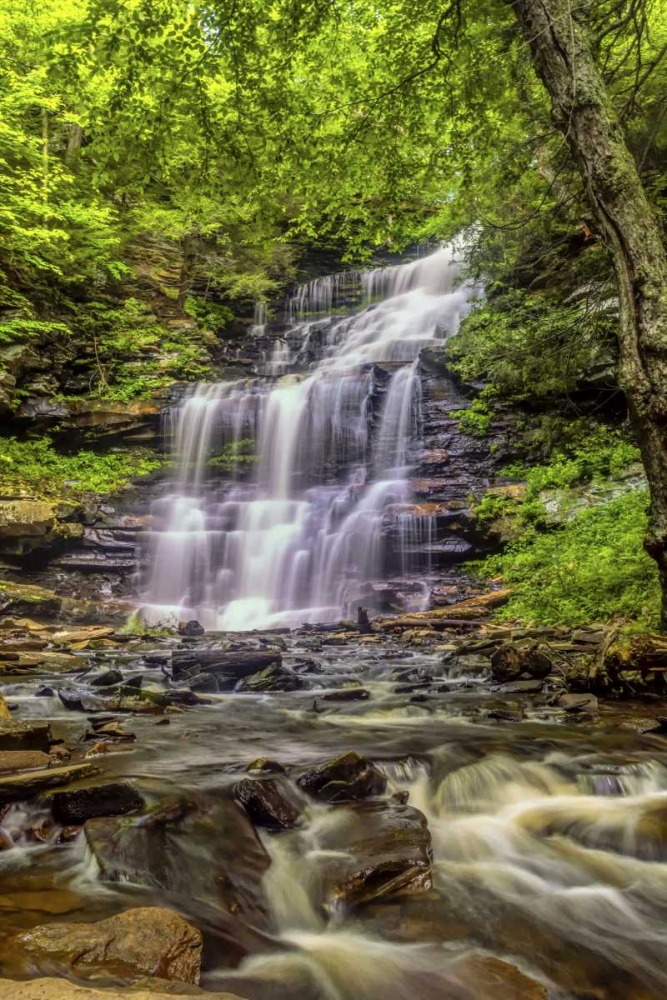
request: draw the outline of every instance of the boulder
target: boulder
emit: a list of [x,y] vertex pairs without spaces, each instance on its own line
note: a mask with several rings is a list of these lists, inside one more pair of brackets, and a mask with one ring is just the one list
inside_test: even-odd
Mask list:
[[371,761],[353,751],[349,751],[325,763],[307,771],[299,777],[297,783],[301,789],[311,796],[332,803],[353,801],[383,794],[386,789],[387,779],[375,766]]
[[142,907],[128,910],[110,918],[93,923],[45,924],[17,934],[2,946],[4,951],[11,954],[10,964],[13,968],[31,971],[35,968],[60,966],[63,973],[83,978],[96,976],[108,969],[114,976],[132,979],[142,976],[157,976],[163,979],[195,984],[199,982],[202,948],[202,934],[174,911],[159,907]]
[[307,688],[307,682],[300,676],[281,664],[276,663],[243,679],[238,686],[237,690],[249,693],[278,692],[290,692]]
[[62,826],[82,824],[89,819],[104,816],[119,816],[140,811],[144,805],[144,799],[128,781],[90,785],[82,788],[71,789],[54,793],[50,800],[53,817]]
[[323,849],[322,878],[323,905],[327,909],[335,909],[340,903],[353,907],[397,894],[427,893],[432,887],[431,862],[431,838],[425,816],[416,809],[401,803],[357,803],[349,809],[343,822],[331,828],[319,846]]
[[567,712],[572,714],[587,713],[596,713],[598,710],[598,700],[595,695],[588,693],[577,694],[575,693],[567,693],[560,696],[557,703],[560,708]]
[[30,769],[48,767],[52,761],[49,755],[41,751],[0,751],[0,772],[13,772]]
[[123,675],[118,669],[111,669],[89,679],[90,686],[99,687],[107,687],[113,685],[119,684],[123,682]]
[[22,616],[51,618],[57,616],[61,612],[63,600],[52,591],[34,585],[18,584],[12,581],[2,580],[0,584],[0,614]]
[[288,790],[275,779],[254,779],[244,778],[234,787],[234,793],[237,799],[243,806],[254,824],[271,831],[276,831],[295,828],[300,822],[300,811],[297,805],[293,802]]
[[474,953],[457,960],[454,969],[458,978],[473,990],[476,1000],[548,1000],[549,994],[544,984],[525,974],[512,964],[493,956],[480,953]]
[[178,631],[180,635],[187,637],[197,637],[202,636],[206,633],[204,627],[197,620],[193,619],[186,622],[180,622],[178,626]]
[[22,751],[33,750],[48,751],[51,741],[51,732],[50,725],[46,722],[20,721],[14,720],[10,721],[0,720],[0,751]]
[[[146,989],[138,987],[114,987],[102,989],[82,987],[62,978],[40,978],[21,982],[17,982],[6,979],[0,979],[0,995],[3,1000],[174,1000],[175,996],[186,995],[182,986],[178,994],[174,993],[168,982],[151,978]],[[212,993],[197,990],[196,996],[203,1000],[239,1000],[238,996],[228,993]]]
[[534,679],[541,679],[549,675],[552,669],[552,662],[545,647],[535,642],[522,643],[508,642],[500,646],[494,653],[491,659],[491,669],[494,680],[502,683],[516,681],[525,674]]
[[364,688],[356,687],[352,687],[330,692],[321,696],[321,700],[327,702],[348,702],[369,700],[370,696],[370,692]]
[[0,806],[29,797],[50,788],[66,785],[75,780],[89,777],[98,774],[100,769],[96,766],[88,763],[80,763],[71,765],[26,771],[15,774],[0,776]]
[[198,914],[207,915],[228,944],[230,961],[238,961],[247,953],[263,946],[261,934],[269,932],[270,924],[264,900],[263,875],[269,865],[269,857],[246,813],[239,804],[216,793],[214,798],[166,800],[155,810],[139,817],[99,818],[87,821],[84,826],[86,841],[99,867],[101,880],[108,882],[128,882],[165,893],[185,909],[196,903]]

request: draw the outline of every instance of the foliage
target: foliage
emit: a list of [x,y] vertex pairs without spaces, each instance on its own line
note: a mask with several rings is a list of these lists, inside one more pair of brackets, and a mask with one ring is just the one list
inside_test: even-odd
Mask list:
[[238,441],[229,443],[223,448],[222,452],[210,458],[207,463],[208,468],[217,470],[232,471],[239,465],[248,465],[254,463],[256,459],[255,450],[255,441],[252,439],[242,439]]
[[494,577],[500,575],[512,589],[510,600],[497,614],[501,620],[519,619],[529,623],[577,625],[622,618],[640,620],[653,628],[659,620],[660,590],[656,565],[642,548],[647,525],[648,496],[646,490],[634,490],[603,505],[585,510],[556,530],[545,533],[528,533],[503,553],[489,557],[476,568],[485,576]]
[[[656,567],[642,547],[647,525],[647,490],[635,488],[576,513],[581,488],[598,483],[611,496],[615,480],[639,458],[638,449],[619,432],[586,419],[570,424],[570,441],[560,445],[547,465],[509,466],[503,470],[507,477],[525,482],[524,496],[513,498],[488,492],[473,509],[477,520],[489,522],[510,514],[521,528],[520,538],[501,553],[474,565],[474,571],[491,578],[500,575],[512,588],[512,597],[499,614],[502,619],[518,618],[529,622],[575,624],[626,616],[653,624],[659,610],[659,587]],[[549,490],[563,491],[563,509],[574,515],[559,518],[556,525],[547,518],[542,496]]]
[[582,484],[617,476],[633,463],[640,460],[639,448],[621,432],[594,421],[581,419],[570,423],[567,429],[568,440],[562,440],[554,449],[549,464],[525,466],[517,465],[507,466],[503,471],[508,477],[525,481],[527,485],[526,500],[534,499],[545,489],[566,489]]
[[163,459],[147,449],[135,449],[125,452],[109,452],[102,454],[84,448],[73,454],[58,453],[49,437],[21,440],[11,437],[0,439],[0,482],[10,480],[13,486],[23,487],[41,494],[53,495],[89,492],[108,493],[126,486],[130,479],[147,475],[161,467]]
[[468,408],[452,412],[452,417],[457,420],[462,431],[475,437],[487,437],[492,427],[493,415],[485,399],[481,397],[476,397]]
[[600,305],[603,295],[597,286],[563,304],[557,286],[553,285],[546,291],[528,291],[517,287],[498,290],[464,319],[459,332],[448,341],[447,348],[450,368],[465,381],[487,380],[499,397],[515,401],[549,399],[565,396],[601,373],[610,389],[615,387],[615,351],[613,336],[615,318],[612,311]]
[[482,522],[489,522],[494,521],[508,514],[516,511],[518,500],[509,496],[491,491],[487,491],[483,496],[479,502],[475,502],[473,497],[470,506],[477,521]]
[[90,391],[94,397],[124,401],[148,397],[177,380],[203,380],[211,373],[208,351],[206,332],[188,324],[168,331],[145,304],[131,296],[119,306],[114,302],[91,302],[77,309],[74,325],[80,340],[88,346],[80,352],[79,365],[91,366]]

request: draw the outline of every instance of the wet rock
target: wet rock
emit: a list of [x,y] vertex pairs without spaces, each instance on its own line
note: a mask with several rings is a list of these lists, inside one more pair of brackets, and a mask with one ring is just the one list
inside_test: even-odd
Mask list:
[[107,638],[113,635],[113,628],[104,626],[88,626],[84,627],[72,628],[58,630],[50,636],[54,644],[64,646],[76,646],[76,648],[83,648],[90,642],[97,639]]
[[73,711],[83,711],[90,712],[101,711],[105,709],[106,703],[103,697],[94,695],[84,689],[74,688],[60,688],[57,693],[62,705],[66,708]]
[[542,692],[543,687],[543,682],[540,680],[520,680],[503,684],[497,689],[499,693],[508,694],[529,694]]
[[93,687],[105,687],[122,683],[123,681],[123,676],[120,670],[114,669],[110,669],[101,674],[91,678],[89,682]]
[[476,1000],[548,1000],[548,992],[543,984],[521,972],[515,965],[492,956],[479,953],[466,956],[456,962],[454,969],[457,976],[473,990]]
[[325,694],[321,696],[321,700],[327,702],[348,702],[369,700],[370,696],[370,692],[364,688],[356,687],[351,688],[347,688]]
[[386,789],[387,779],[375,766],[371,761],[351,750],[309,771],[299,777],[297,783],[302,790],[312,796],[332,803],[353,801],[383,794]]
[[55,793],[51,798],[51,808],[54,819],[61,825],[83,824],[87,820],[97,817],[125,815],[140,811],[144,805],[144,799],[128,781],[98,784]]
[[557,703],[560,708],[569,713],[575,714],[580,713],[596,713],[598,710],[598,700],[594,694],[579,694],[567,693],[560,696]]
[[117,740],[123,742],[132,742],[136,740],[136,735],[128,730],[125,730],[121,721],[114,718],[103,718],[96,720],[91,720],[92,731],[85,734],[86,739],[97,739],[101,736],[108,740]]
[[491,669],[494,680],[501,682],[509,682],[519,680],[523,674],[527,674],[532,678],[542,679],[550,673],[552,668],[552,662],[545,648],[534,642],[524,643],[508,642],[500,646],[493,655],[491,659]]
[[304,689],[308,686],[306,681],[300,676],[281,664],[276,663],[243,679],[238,686],[237,690],[249,693],[276,692],[290,692]]
[[[230,691],[234,689],[238,681],[273,665],[281,666],[282,660],[280,651],[260,652],[244,650],[234,651],[213,649],[174,650],[172,654],[172,676],[174,680],[188,683],[194,689],[204,690],[198,686],[198,678],[206,675],[204,679],[208,690]],[[211,677],[215,678],[215,687],[212,686]]]
[[61,523],[76,510],[77,505],[61,501],[51,501],[15,498],[6,500],[0,500],[0,550],[13,555],[21,555],[34,549],[43,547],[52,543],[75,526]]
[[12,772],[30,769],[47,767],[52,761],[49,755],[41,751],[0,751],[0,772]]
[[[22,982],[0,979],[0,994],[4,1000],[174,1000],[174,996],[185,996],[185,988],[180,985],[178,995],[174,993],[167,981],[151,978],[146,989],[141,988],[143,981],[136,987],[107,987],[103,989],[89,988],[78,985],[61,978],[40,978]],[[234,993],[213,993],[197,990],[195,995],[202,1000],[240,1000]]]
[[48,751],[52,739],[50,725],[46,722],[19,721],[15,720],[9,721],[0,721],[0,751],[22,751],[33,750]]
[[300,824],[300,810],[289,794],[288,788],[274,779],[245,779],[238,782],[234,789],[234,793],[239,802],[243,805],[254,824],[270,831],[293,829]]
[[235,682],[232,678],[227,686],[219,681],[221,679],[214,674],[209,672],[202,672],[193,677],[189,682],[189,687],[192,692],[215,693],[227,689],[233,688]]
[[258,758],[247,766],[246,771],[251,772],[277,773],[282,774],[286,774],[286,769],[283,765],[276,761],[265,758]]
[[334,828],[321,846],[332,853],[323,868],[323,902],[327,909],[335,908],[341,902],[348,906],[356,906],[396,894],[428,892],[432,886],[431,863],[431,839],[426,819],[422,813],[407,805],[388,803],[364,803],[352,806],[344,824]]
[[412,684],[404,684],[396,686],[393,690],[393,693],[398,694],[411,694],[428,689],[432,686],[432,680],[425,680],[423,681],[419,681]]
[[170,898],[189,910],[195,901],[202,919],[208,918],[227,943],[225,959],[232,963],[261,945],[261,933],[269,930],[269,920],[264,900],[262,877],[269,865],[269,858],[245,810],[231,798],[220,799],[219,793],[214,797],[197,797],[196,801],[166,802],[144,817],[94,818],[85,823],[84,832],[88,845],[98,864],[102,881],[128,882],[169,893]]
[[102,921],[86,924],[46,924],[16,935],[7,945],[13,952],[11,966],[18,970],[23,956],[25,970],[41,966],[51,968],[58,966],[65,972],[83,978],[99,975],[107,969],[115,975],[131,978],[148,975],[193,984],[199,983],[202,947],[201,933],[173,911],[159,907],[142,907],[129,910]]
[[496,721],[516,723],[523,720],[524,716],[523,712],[519,710],[515,711],[497,708],[489,710],[486,714],[486,718]]
[[0,721],[11,721],[12,717],[11,712],[8,705],[4,698],[0,695]]
[[99,773],[99,768],[91,764],[82,763],[45,769],[27,771],[16,774],[0,776],[0,805],[2,805],[25,798],[47,789],[68,784],[73,780],[89,777]]
[[15,912],[28,911],[54,915],[60,915],[82,909],[85,905],[85,898],[71,891],[61,889],[45,890],[38,891],[22,891],[7,893],[0,897],[0,912]]
[[320,674],[324,671],[319,663],[312,659],[297,659],[292,663],[292,668],[296,673],[313,674]]
[[186,637],[194,637],[203,636],[205,633],[205,629],[198,621],[193,619],[187,622],[183,622],[179,623],[178,630],[179,634]]
[[0,581],[0,614],[24,616],[34,616],[48,618],[54,617],[60,613],[62,606],[62,599],[53,592],[34,585],[19,584],[8,581]]

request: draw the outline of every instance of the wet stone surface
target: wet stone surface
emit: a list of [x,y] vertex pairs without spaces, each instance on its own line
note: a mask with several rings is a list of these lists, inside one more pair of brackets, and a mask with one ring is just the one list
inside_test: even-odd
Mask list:
[[[547,674],[539,636],[527,636],[528,653],[502,682],[491,661],[499,648],[524,639],[482,623],[465,632],[396,621],[361,636],[351,625],[282,633],[105,637],[105,648],[71,649],[86,636],[62,639],[62,651],[78,659],[76,679],[60,670],[4,676],[2,691],[11,719],[0,720],[0,792],[6,790],[0,813],[0,935],[16,945],[3,959],[4,975],[52,976],[43,996],[58,998],[58,975],[82,980],[81,962],[69,950],[87,929],[143,908],[159,908],[179,914],[203,941],[197,971],[205,991],[253,1000],[330,1000],[403,1000],[407,997],[524,1000],[602,997],[606,1000],[656,1000],[665,993],[663,905],[667,854],[667,743],[664,702],[612,702],[569,684],[550,653]],[[130,968],[99,943],[89,954],[96,982],[123,992],[150,974],[145,966]],[[591,657],[589,636],[548,636],[550,651],[560,642]],[[297,687],[261,684],[267,670],[300,679]],[[189,697],[203,673],[217,680],[207,693]],[[66,705],[61,693],[74,689],[80,701]],[[158,997],[170,991],[158,983],[150,986]]]

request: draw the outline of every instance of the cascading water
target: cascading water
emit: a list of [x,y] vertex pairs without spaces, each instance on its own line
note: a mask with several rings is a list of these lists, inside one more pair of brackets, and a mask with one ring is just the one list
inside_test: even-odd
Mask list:
[[[209,629],[241,630],[337,619],[348,611],[362,585],[380,579],[385,573],[387,528],[396,528],[403,571],[424,519],[410,516],[409,466],[418,435],[421,398],[418,361],[422,347],[455,331],[472,295],[469,287],[458,282],[460,267],[450,246],[411,263],[358,274],[329,277],[302,286],[287,310],[291,327],[275,347],[263,378],[199,386],[177,411],[173,446],[178,464],[177,491],[156,503],[149,541],[150,578],[144,594],[144,614],[150,621],[196,617]],[[334,312],[356,281],[365,307],[344,318],[312,319],[312,312]],[[319,360],[306,375],[297,372],[316,334],[322,341]],[[254,477],[249,484],[240,473],[248,464],[247,443],[254,442]],[[215,482],[216,464],[231,467],[232,483]],[[254,328],[264,330],[262,315]]]

